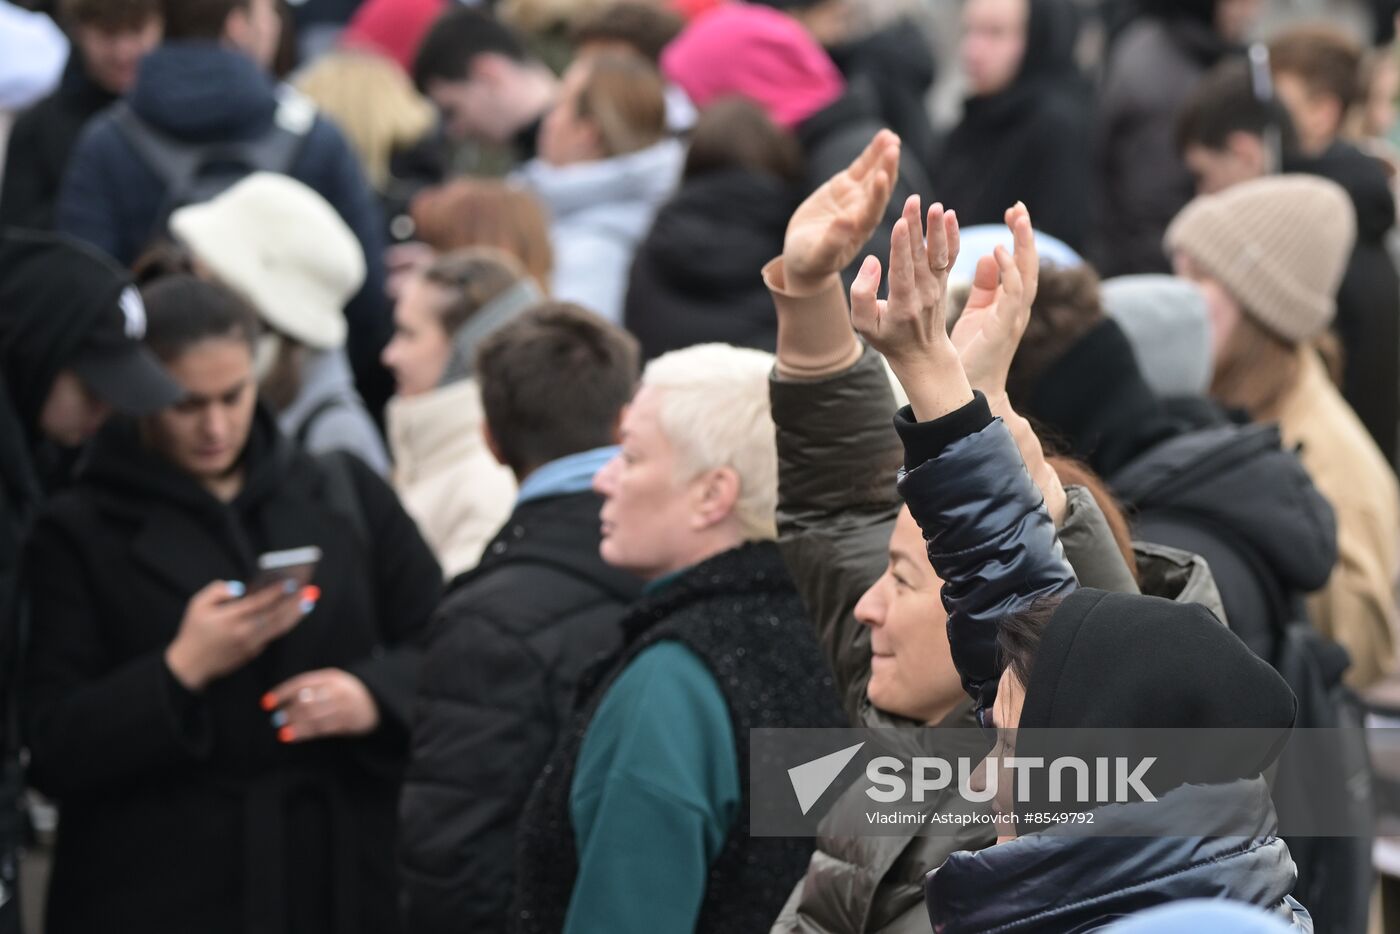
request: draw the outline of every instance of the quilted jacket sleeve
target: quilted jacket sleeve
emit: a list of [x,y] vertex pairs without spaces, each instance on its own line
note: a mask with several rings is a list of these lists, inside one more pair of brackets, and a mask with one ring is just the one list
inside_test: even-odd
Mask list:
[[[1078,586],[1040,492],[1028,475],[1011,434],[1000,420],[968,419],[968,410],[978,406],[986,412],[986,402],[980,395],[966,407],[934,422],[916,423],[908,406],[899,412],[894,423],[906,450],[906,470],[899,480],[899,490],[923,532],[930,561],[944,583],[942,599],[948,613],[948,634],[952,657],[966,690],[980,709],[992,705],[1000,675],[996,646],[997,621],[1043,598],[1066,596]],[[947,425],[968,426],[973,433],[947,438]]]

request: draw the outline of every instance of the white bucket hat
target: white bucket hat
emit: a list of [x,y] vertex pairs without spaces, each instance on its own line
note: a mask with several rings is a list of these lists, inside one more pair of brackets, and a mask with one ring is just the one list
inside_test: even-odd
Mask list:
[[268,326],[309,347],[325,350],[344,346],[347,328],[343,307],[360,290],[367,272],[363,251],[354,234],[328,202],[306,185],[284,175],[261,172],[246,177],[209,202],[180,208],[171,215],[170,228],[178,240],[225,285],[243,294]]

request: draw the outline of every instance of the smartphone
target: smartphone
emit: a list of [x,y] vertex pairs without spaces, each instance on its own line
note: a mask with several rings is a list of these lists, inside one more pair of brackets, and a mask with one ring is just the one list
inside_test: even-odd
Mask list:
[[321,550],[313,545],[299,548],[263,553],[258,559],[258,572],[253,581],[249,593],[255,593],[269,586],[282,585],[289,580],[301,587],[308,585],[322,556]]

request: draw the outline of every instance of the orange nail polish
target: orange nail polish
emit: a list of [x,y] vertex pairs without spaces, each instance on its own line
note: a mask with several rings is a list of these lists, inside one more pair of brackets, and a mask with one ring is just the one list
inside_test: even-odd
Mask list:
[[302,589],[301,594],[302,600],[306,601],[315,602],[319,601],[321,594],[321,589],[315,585],[308,585]]
[[269,692],[262,696],[260,703],[263,710],[270,712],[276,708],[277,704],[276,694]]
[[292,727],[288,726],[278,730],[277,736],[279,741],[283,743],[291,743],[295,738],[295,732]]

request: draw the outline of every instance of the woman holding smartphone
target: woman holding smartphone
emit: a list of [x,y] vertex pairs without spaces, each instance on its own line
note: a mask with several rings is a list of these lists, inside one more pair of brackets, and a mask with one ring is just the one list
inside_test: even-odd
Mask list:
[[[252,311],[226,288],[176,275],[147,290],[148,344],[186,394],[178,404],[142,421],[114,421],[96,438],[76,487],[53,501],[36,525],[27,557],[33,624],[27,659],[24,710],[34,786],[59,801],[61,820],[48,902],[49,934],[96,931],[380,934],[398,930],[393,855],[398,786],[423,634],[442,587],[439,566],[389,488],[361,463],[343,454],[314,459],[279,436],[273,416],[258,404],[253,359],[256,325]],[[308,588],[290,579],[306,569],[258,577],[259,556],[304,547],[321,551]]]

